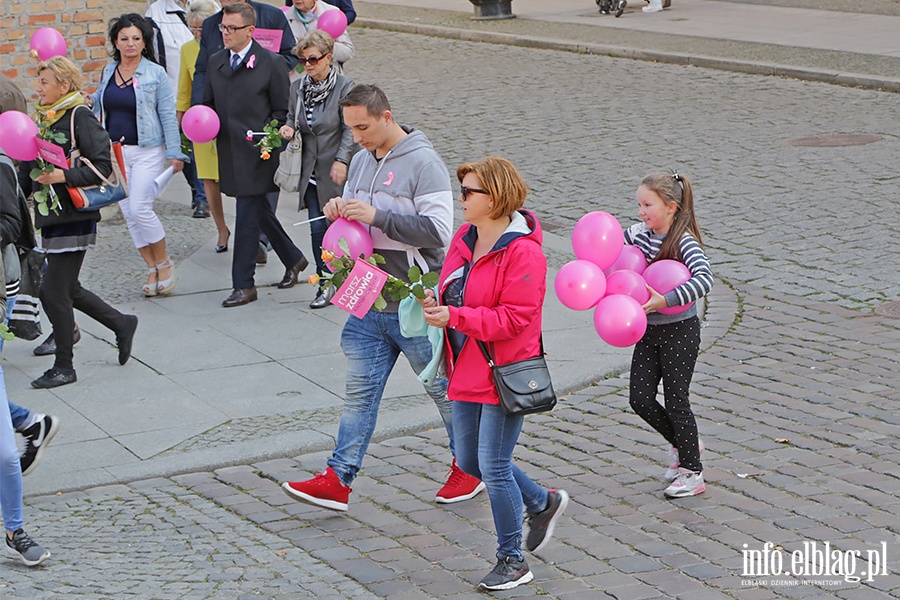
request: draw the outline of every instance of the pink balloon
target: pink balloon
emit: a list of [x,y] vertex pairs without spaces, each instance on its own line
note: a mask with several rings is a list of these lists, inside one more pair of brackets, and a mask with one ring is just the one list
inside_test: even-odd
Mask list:
[[[664,259],[650,264],[642,275],[651,288],[663,295],[670,292],[690,279],[692,275],[689,269],[682,263],[676,260]],[[676,314],[687,310],[694,302],[684,305],[664,308],[657,311],[663,314]]]
[[638,301],[629,296],[617,294],[602,299],[595,309],[593,318],[596,331],[603,340],[614,347],[626,347],[635,344],[643,337],[647,327],[647,316]]
[[331,9],[326,11],[317,18],[317,28],[329,34],[332,38],[336,39],[345,32],[348,23],[346,16],[340,9]]
[[19,111],[7,111],[0,114],[0,146],[11,159],[22,161],[32,161],[38,156],[38,149],[36,138],[38,131],[38,127],[28,115]]
[[639,274],[630,270],[619,270],[614,272],[607,277],[606,294],[607,297],[615,294],[623,294],[634,298],[637,302],[643,306],[650,298],[650,293],[647,289],[645,279]]
[[608,213],[600,211],[594,211],[583,216],[575,226],[572,237],[572,247],[577,258],[590,261],[597,265],[602,270],[612,265],[619,258],[624,246],[624,236],[622,228],[616,219]]
[[357,221],[351,221],[344,218],[339,218],[330,225],[323,238],[322,247],[331,252],[337,257],[344,256],[344,252],[339,245],[339,241],[342,237],[349,247],[351,258],[356,259],[361,255],[368,258],[373,252],[373,245],[371,236],[365,225]]
[[184,114],[182,118],[182,129],[188,139],[195,143],[204,143],[212,141],[218,135],[220,128],[220,121],[216,112],[211,107],[204,105],[196,105],[189,108]]
[[604,274],[608,276],[612,273],[619,270],[630,270],[639,274],[643,273],[647,266],[646,258],[643,253],[638,247],[631,245],[625,245],[620,255],[612,265],[604,270]]
[[559,270],[554,282],[554,288],[557,296],[564,306],[574,310],[586,310],[596,305],[603,296],[606,290],[606,281],[600,268],[587,260],[576,260],[568,263]]
[[60,32],[53,28],[49,27],[44,27],[35,31],[31,38],[30,43],[31,55],[37,58],[41,61],[45,61],[55,56],[66,56],[67,46],[65,40]]

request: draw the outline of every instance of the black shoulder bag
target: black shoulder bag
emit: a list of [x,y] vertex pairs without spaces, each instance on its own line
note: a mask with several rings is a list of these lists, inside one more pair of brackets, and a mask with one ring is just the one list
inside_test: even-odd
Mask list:
[[541,337],[541,352],[539,356],[503,365],[495,364],[484,342],[476,340],[492,371],[495,385],[503,410],[509,417],[549,411],[557,404],[557,398],[553,389],[550,374],[544,357],[543,346]]

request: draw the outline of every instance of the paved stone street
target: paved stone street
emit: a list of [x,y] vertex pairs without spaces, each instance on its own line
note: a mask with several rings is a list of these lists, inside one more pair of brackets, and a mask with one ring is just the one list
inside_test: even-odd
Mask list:
[[[704,240],[718,280],[710,302],[692,393],[701,432],[709,448],[704,455],[707,494],[677,501],[663,500],[664,445],[627,406],[627,377],[613,377],[569,395],[553,413],[529,418],[516,455],[523,468],[541,484],[568,489],[574,500],[548,548],[529,559],[536,581],[495,597],[757,599],[776,597],[865,599],[900,597],[900,429],[899,320],[874,314],[875,306],[900,298],[899,262],[887,243],[897,237],[897,158],[900,154],[896,94],[659,64],[364,30],[353,33],[359,54],[346,71],[357,82],[377,82],[387,90],[400,121],[424,129],[451,169],[462,161],[500,152],[517,164],[534,190],[530,201],[546,225],[564,236],[585,211],[606,209],[627,224],[635,217],[634,191],[644,173],[673,166],[693,178]],[[344,515],[292,502],[277,485],[324,468],[323,453],[27,500],[29,532],[54,552],[43,568],[32,570],[6,560],[0,590],[2,598],[480,598],[473,587],[493,564],[493,528],[486,496],[447,507],[432,503],[449,461],[441,429],[374,443]],[[830,577],[745,573],[744,550],[761,551],[768,541],[790,571],[790,554],[810,542],[861,553],[861,559]],[[138,262],[121,231],[106,224],[100,251],[89,253],[89,265],[120,273]],[[870,144],[839,147],[795,146],[790,141],[810,135],[872,133],[881,139]],[[190,253],[198,222],[169,206],[163,211],[167,230]],[[103,289],[106,276],[96,267],[86,278],[86,286]],[[865,559],[885,547],[886,566]]]

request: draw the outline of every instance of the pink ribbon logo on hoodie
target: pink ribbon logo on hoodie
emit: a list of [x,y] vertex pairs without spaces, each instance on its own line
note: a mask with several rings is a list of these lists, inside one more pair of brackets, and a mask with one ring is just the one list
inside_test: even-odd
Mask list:
[[386,186],[387,186],[391,185],[394,179],[394,175],[392,171],[389,171],[387,180],[382,184]]

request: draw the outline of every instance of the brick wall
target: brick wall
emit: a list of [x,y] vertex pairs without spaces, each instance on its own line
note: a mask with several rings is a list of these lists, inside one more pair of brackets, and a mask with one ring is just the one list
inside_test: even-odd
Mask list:
[[106,44],[107,23],[103,10],[103,0],[1,0],[0,5],[0,70],[19,84],[30,104],[35,98],[33,91],[36,84],[36,68],[38,61],[30,56],[30,39],[34,31],[42,27],[52,27],[61,32],[67,44],[67,56],[82,67],[88,82],[93,85],[98,80],[100,71],[109,59]]

